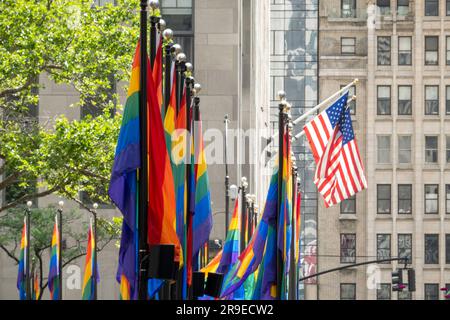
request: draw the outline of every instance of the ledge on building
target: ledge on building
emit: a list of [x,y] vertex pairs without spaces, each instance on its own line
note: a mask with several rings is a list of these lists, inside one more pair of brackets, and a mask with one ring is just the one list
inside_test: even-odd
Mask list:
[[356,221],[357,219],[357,218],[356,214],[340,214],[339,216],[339,220],[342,221]]

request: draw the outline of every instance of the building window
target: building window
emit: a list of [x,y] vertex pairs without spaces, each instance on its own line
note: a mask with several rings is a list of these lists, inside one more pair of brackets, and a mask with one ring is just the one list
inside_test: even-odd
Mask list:
[[434,185],[425,185],[425,213],[428,214],[437,214],[438,212],[439,204],[438,200],[439,196],[438,192],[439,188],[439,185],[432,184]]
[[341,17],[344,18],[355,18],[356,16],[356,0],[341,0]]
[[390,214],[391,212],[391,185],[389,184],[381,184],[377,185],[377,213],[380,214]]
[[390,0],[377,0],[377,7],[379,8],[380,12],[380,14],[385,15],[389,15],[390,13]]
[[412,151],[411,142],[411,136],[399,136],[398,139],[399,148],[398,151],[398,160],[399,164],[410,164],[411,162],[411,155]]
[[438,16],[439,14],[439,0],[425,0],[425,16]]
[[378,288],[377,289],[377,300],[391,300],[391,284],[387,283],[383,283],[385,284],[380,284]]
[[450,86],[446,86],[446,114],[449,115],[450,115]]
[[356,284],[352,283],[341,283],[340,286],[340,299],[343,300],[356,300]]
[[[356,100],[351,100],[348,104],[348,107],[350,111],[351,116],[352,115],[356,115]],[[356,87],[354,86],[352,86],[348,89],[349,97],[356,96]],[[347,85],[341,85],[341,89],[345,87]]]
[[425,264],[438,264],[439,262],[439,235],[437,234],[425,234]]
[[341,244],[340,253],[340,262],[343,263],[355,263],[356,261],[356,234],[341,234],[340,237]]
[[399,47],[398,58],[398,64],[401,65],[411,65],[412,63],[412,38],[408,36],[402,36],[398,38],[399,44],[398,42]]
[[446,214],[450,214],[450,184],[447,184],[446,187]]
[[439,115],[439,86],[425,86],[425,115]]
[[399,86],[398,89],[398,114],[401,115],[412,115],[412,87],[410,86]]
[[412,300],[412,293],[410,291],[406,290],[407,291],[403,290],[405,291],[399,291],[398,294],[398,300]]
[[[388,259],[391,257],[391,235],[389,234],[377,234],[377,260]],[[382,262],[385,264],[389,264],[391,262]]]
[[383,135],[384,136],[377,136],[377,163],[380,164],[390,164],[391,162],[391,136],[387,136]]
[[425,300],[439,300],[439,284],[425,284]]
[[431,164],[435,164],[438,163],[438,137],[436,136],[426,136],[425,139],[425,163]]
[[437,36],[426,36],[425,39],[425,65],[438,65],[438,60],[439,42],[438,44],[439,37]]
[[407,258],[408,260],[408,264],[412,264],[412,234],[398,234],[398,257],[401,258]]
[[449,65],[450,65],[450,36],[447,36],[446,39],[446,64]]
[[397,0],[397,14],[403,16],[407,15],[409,12],[409,0]]
[[346,55],[354,55],[355,53],[356,38],[342,37],[341,40],[341,54]]
[[446,136],[446,163],[450,163],[450,136]]
[[347,199],[342,201],[340,205],[341,210],[341,214],[356,214],[356,195],[353,195],[353,196]]
[[446,241],[445,245],[446,245],[445,249],[446,255],[446,262],[444,263],[449,264],[450,264],[450,234],[446,234],[445,237],[445,241]]
[[161,5],[161,12],[167,24],[174,32],[174,43],[178,43],[182,46],[184,54],[186,54],[189,61],[194,62],[194,38],[193,25],[192,4],[192,0],[172,0],[170,1],[160,1]]
[[450,0],[446,0],[446,15],[449,16],[450,16]]
[[391,38],[388,36],[379,36],[377,39],[377,59],[378,65],[390,65],[391,63]]
[[377,86],[377,114],[380,115],[390,115],[391,113],[391,87],[389,86]]
[[412,185],[410,184],[399,184],[398,187],[398,213],[401,214],[411,214],[412,212]]

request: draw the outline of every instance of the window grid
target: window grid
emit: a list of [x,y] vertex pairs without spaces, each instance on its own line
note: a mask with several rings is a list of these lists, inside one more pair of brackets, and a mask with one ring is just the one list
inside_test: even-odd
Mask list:
[[424,251],[425,256],[424,263],[427,264],[438,264],[439,262],[439,235],[437,234],[425,234],[424,237],[424,247],[425,253]]
[[439,208],[439,185],[433,184],[428,184],[426,185],[425,186],[425,214],[438,214]]
[[[389,234],[377,234],[377,259],[380,260],[385,259],[389,259],[391,256],[391,235]],[[390,262],[380,262],[383,264],[390,264]]]
[[397,244],[398,250],[398,257],[401,258],[408,258],[408,264],[412,264],[412,234],[398,234]]
[[430,164],[437,164],[438,162],[438,137],[436,136],[425,136],[425,163]]
[[398,163],[401,164],[411,164],[412,147],[411,142],[411,136],[406,136],[400,135],[402,136],[398,136]]
[[380,65],[391,65],[391,37],[389,36],[378,36],[377,41],[377,64]]
[[412,185],[410,184],[399,184],[398,187],[398,213],[401,214],[412,214]]
[[398,115],[412,115],[412,86],[410,85],[400,85],[402,86],[398,86]]
[[377,115],[391,115],[391,86],[380,85],[378,86],[377,87]]
[[377,185],[377,214],[391,214],[391,185],[389,184],[381,184]]
[[438,65],[439,63],[439,37],[437,36],[425,36],[425,65]]
[[355,263],[356,261],[356,234],[341,234],[340,237],[340,246],[341,244],[340,253],[340,262],[343,263]]

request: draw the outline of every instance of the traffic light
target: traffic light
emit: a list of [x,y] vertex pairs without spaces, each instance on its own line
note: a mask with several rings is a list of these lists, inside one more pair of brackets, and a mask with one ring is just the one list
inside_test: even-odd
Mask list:
[[403,290],[405,287],[403,283],[402,269],[397,269],[391,273],[392,279],[392,287],[394,292],[397,291],[403,291]]
[[415,274],[415,270],[413,269],[408,269],[408,288],[409,292],[414,292],[416,291]]

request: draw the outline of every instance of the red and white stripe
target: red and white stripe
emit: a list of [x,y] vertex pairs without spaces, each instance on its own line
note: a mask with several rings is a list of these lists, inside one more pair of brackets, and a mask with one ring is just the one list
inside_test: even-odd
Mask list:
[[325,110],[304,127],[305,134],[310,145],[317,166],[315,176],[314,182],[318,188],[319,193],[324,197],[326,207],[329,207],[349,198],[355,194],[367,188],[367,184],[364,173],[364,168],[355,139],[343,146],[342,142],[343,138],[338,126],[333,129]]

